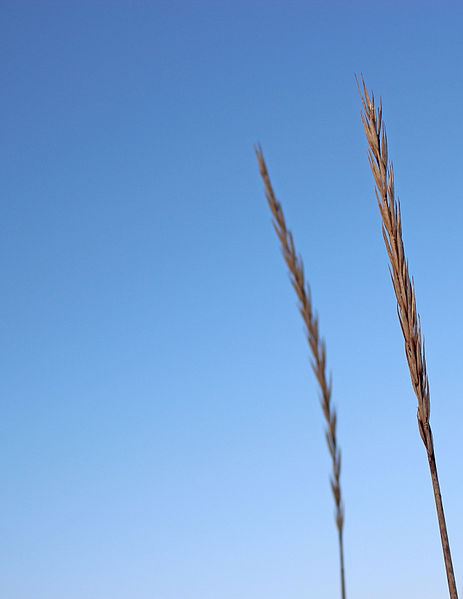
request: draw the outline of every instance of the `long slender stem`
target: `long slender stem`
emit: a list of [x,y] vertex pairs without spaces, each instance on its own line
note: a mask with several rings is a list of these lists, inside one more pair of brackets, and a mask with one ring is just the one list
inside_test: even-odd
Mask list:
[[340,555],[340,569],[341,585],[341,589],[342,599],[345,599],[345,585],[344,564],[344,560],[343,537],[343,528],[339,529],[338,530],[339,545]]
[[451,556],[444,511],[439,482],[434,450],[433,450],[431,454],[428,453],[428,460],[431,474],[439,525],[442,545],[449,589],[452,599],[457,599],[458,597],[455,578]]

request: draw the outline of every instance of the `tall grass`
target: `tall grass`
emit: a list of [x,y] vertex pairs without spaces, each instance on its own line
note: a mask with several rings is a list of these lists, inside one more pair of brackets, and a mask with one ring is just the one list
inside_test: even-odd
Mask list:
[[275,195],[263,155],[262,149],[258,146],[256,153],[268,203],[273,216],[273,224],[281,245],[282,252],[290,273],[291,281],[299,300],[300,313],[305,323],[309,345],[313,356],[312,367],[320,388],[320,401],[327,424],[326,438],[332,462],[333,473],[330,481],[335,503],[340,559],[341,597],[345,599],[345,583],[343,537],[344,513],[340,484],[341,454],[337,444],[336,425],[336,412],[331,403],[332,380],[327,381],[326,372],[326,349],[324,340],[319,336],[318,318],[312,306],[310,286],[305,284],[304,267],[301,258],[297,256],[292,234],[287,228],[282,208]]
[[[400,203],[395,197],[393,164],[389,162],[387,139],[382,113],[382,100],[377,108],[373,93],[369,95],[362,75],[363,92],[356,77],[363,108],[361,116],[369,147],[368,159],[376,186],[375,192],[382,219],[382,232],[390,262],[390,273],[397,301],[397,311],[404,339],[406,356],[413,388],[418,401],[417,419],[420,435],[426,450],[433,488],[449,591],[450,599],[458,599],[457,590],[438,475],[433,438],[430,422],[430,400],[429,383],[426,367],[424,341],[421,334],[421,324],[416,305],[414,281],[410,277],[403,242]],[[345,583],[343,537],[344,513],[340,482],[341,454],[337,444],[336,423],[336,412],[331,403],[332,380],[326,381],[326,349],[324,340],[319,335],[318,318],[313,309],[309,284],[305,282],[303,261],[296,253],[292,234],[287,228],[282,208],[275,195],[260,145],[256,153],[268,203],[273,216],[273,224],[281,245],[282,252],[290,273],[290,278],[299,300],[301,314],[306,327],[308,341],[313,358],[312,367],[321,392],[320,399],[327,426],[326,437],[331,458],[333,471],[331,483],[336,509],[336,524],[338,533],[340,562],[341,596],[345,599]]]
[[410,280],[402,236],[400,204],[395,198],[393,165],[388,160],[388,151],[386,131],[382,117],[382,99],[377,109],[373,93],[369,95],[362,75],[363,93],[356,77],[363,107],[362,120],[369,146],[368,158],[376,186],[375,192],[382,219],[382,231],[391,265],[390,273],[397,300],[397,310],[405,344],[405,350],[414,391],[418,401],[417,415],[419,431],[427,452],[434,494],[449,589],[451,599],[458,599],[457,591],[437,470],[432,432],[430,422],[430,401],[429,384],[426,368],[424,342],[421,337],[421,325],[416,306],[414,282]]

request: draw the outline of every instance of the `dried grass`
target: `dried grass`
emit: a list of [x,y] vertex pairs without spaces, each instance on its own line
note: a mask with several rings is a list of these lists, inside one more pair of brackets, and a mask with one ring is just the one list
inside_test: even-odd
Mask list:
[[345,584],[343,539],[344,509],[342,499],[340,482],[341,454],[337,444],[336,427],[336,412],[331,403],[332,380],[327,381],[326,374],[326,349],[324,340],[319,337],[318,318],[312,307],[311,294],[309,284],[305,285],[304,267],[301,259],[296,253],[292,234],[287,228],[282,208],[275,195],[261,148],[257,147],[256,152],[261,174],[265,187],[266,197],[274,219],[273,224],[281,244],[282,252],[290,273],[291,281],[300,302],[300,312],[306,326],[308,341],[313,356],[312,367],[319,385],[321,393],[320,401],[327,424],[326,438],[332,461],[333,472],[331,480],[331,485],[336,507],[336,522],[338,534],[340,557],[340,571],[342,599],[345,599]]
[[405,351],[409,367],[413,388],[418,400],[418,408],[417,415],[420,434],[426,449],[430,468],[438,518],[449,589],[451,599],[457,599],[457,591],[437,471],[432,433],[430,423],[430,405],[429,384],[426,368],[424,340],[422,342],[420,318],[417,313],[414,282],[410,280],[407,261],[405,255],[402,234],[400,204],[395,198],[393,165],[388,160],[387,136],[382,118],[382,100],[376,109],[374,94],[369,95],[362,75],[363,94],[357,79],[357,83],[363,104],[362,120],[369,146],[368,158],[376,186],[375,192],[382,219],[382,232],[391,264],[390,273],[397,300],[397,310],[405,344]]
[[[403,243],[400,204],[395,198],[393,165],[388,160],[387,138],[382,115],[382,101],[377,109],[373,93],[369,95],[362,75],[363,94],[356,76],[363,107],[362,120],[369,146],[369,162],[376,186],[375,192],[382,219],[382,231],[390,262],[390,273],[397,300],[397,311],[405,344],[405,350],[413,388],[418,401],[417,419],[420,435],[426,449],[433,487],[449,590],[451,599],[458,599],[455,579],[437,470],[432,432],[430,424],[430,399],[429,384],[426,366],[424,342],[422,338],[420,317],[417,312],[414,281],[410,277]],[[269,206],[274,218],[273,225],[280,241],[283,255],[289,269],[291,281],[299,300],[301,314],[306,326],[308,342],[313,356],[312,366],[321,391],[320,401],[327,424],[326,437],[332,461],[333,470],[331,485],[336,507],[336,520],[339,542],[342,599],[345,599],[343,534],[344,514],[340,482],[341,454],[337,444],[336,427],[336,412],[331,403],[332,381],[326,379],[326,349],[324,341],[319,335],[318,318],[313,309],[309,284],[305,282],[303,262],[296,253],[292,234],[287,228],[282,208],[275,195],[261,148],[257,147],[256,152]]]

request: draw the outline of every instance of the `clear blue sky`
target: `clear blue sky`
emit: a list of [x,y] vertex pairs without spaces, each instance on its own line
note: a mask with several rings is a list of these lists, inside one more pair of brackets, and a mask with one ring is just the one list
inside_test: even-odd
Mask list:
[[237,2],[2,2],[0,9],[2,68],[1,220],[0,253],[1,266],[0,599],[329,599],[339,597],[337,542],[324,423],[303,326],[266,203],[252,146],[261,142],[275,188],[305,265],[333,377],[333,400],[337,408],[345,510],[346,583],[349,599],[443,599],[448,595],[428,465],[416,422],[416,401],[411,386],[368,161],[354,74],[363,72],[369,89],[381,96],[403,216],[404,239],[426,342],[431,395],[431,421],[457,580],[463,594],[462,357],[462,125],[463,10],[460,2]]

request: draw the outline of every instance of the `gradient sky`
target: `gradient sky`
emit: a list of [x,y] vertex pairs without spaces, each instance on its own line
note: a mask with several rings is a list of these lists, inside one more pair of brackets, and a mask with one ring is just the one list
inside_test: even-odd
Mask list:
[[2,58],[1,233],[1,402],[0,599],[329,599],[339,597],[338,552],[324,423],[303,326],[266,203],[253,148],[259,141],[310,283],[333,378],[333,401],[337,408],[345,511],[346,582],[349,599],[444,599],[448,594],[427,458],[416,423],[416,399],[412,391],[368,160],[354,73],[364,73],[368,88],[381,97],[402,212],[404,239],[424,334],[431,395],[431,421],[457,581],[463,594],[462,357],[462,194],[461,189],[463,65],[463,9],[460,2],[191,2],[1,2],[0,10]]

